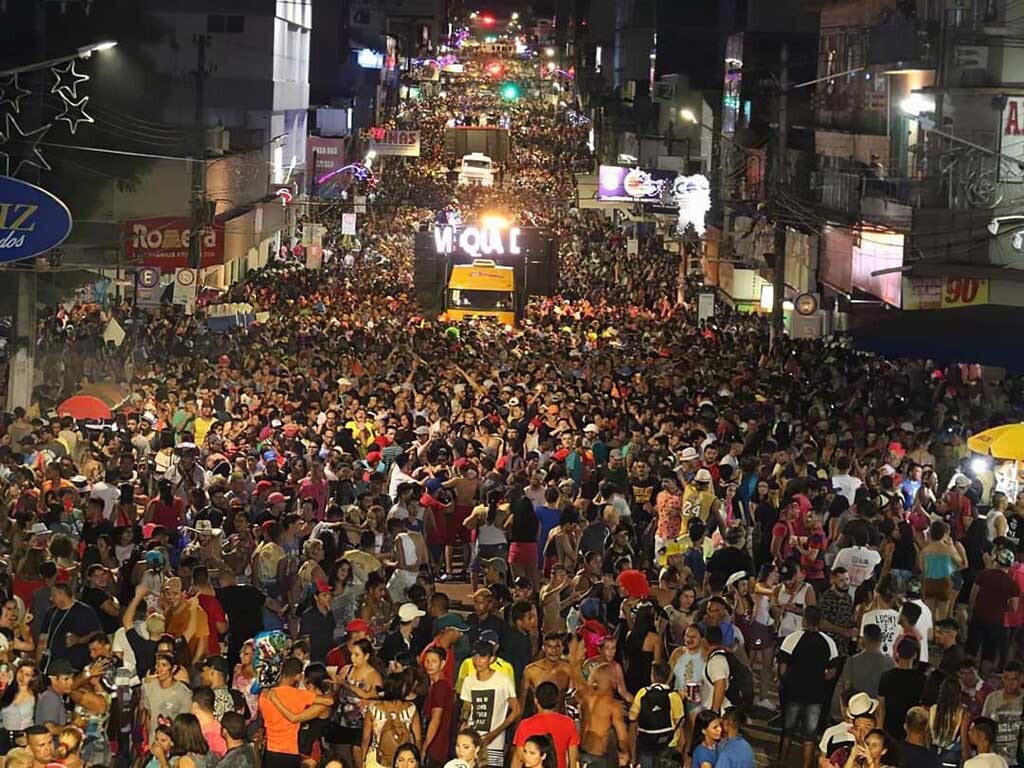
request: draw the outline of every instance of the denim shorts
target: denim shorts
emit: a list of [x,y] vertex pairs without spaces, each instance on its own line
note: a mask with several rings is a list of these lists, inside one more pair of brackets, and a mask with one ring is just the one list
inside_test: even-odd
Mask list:
[[823,707],[818,703],[812,704],[796,702],[785,703],[784,712],[784,733],[794,738],[799,737],[806,741],[812,741],[816,738]]

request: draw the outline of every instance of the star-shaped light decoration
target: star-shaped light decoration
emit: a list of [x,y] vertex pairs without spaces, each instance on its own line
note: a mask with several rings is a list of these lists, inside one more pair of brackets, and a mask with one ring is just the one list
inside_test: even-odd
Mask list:
[[85,107],[89,100],[89,96],[83,96],[80,100],[76,101],[69,99],[64,99],[64,110],[55,117],[54,119],[67,122],[71,135],[75,134],[79,123],[93,123],[96,121],[85,112]]
[[18,74],[14,74],[0,83],[0,111],[7,110],[20,115],[20,100],[32,92],[19,86]]
[[[21,129],[12,115],[8,114],[6,118],[6,127],[4,133],[0,135],[0,157],[6,161],[9,175],[17,176],[25,165],[35,166],[41,170],[51,170],[51,167],[42,154],[38,146],[53,124],[47,124],[27,133]],[[10,168],[13,161],[18,161],[11,172]]]
[[91,78],[87,75],[77,73],[75,66],[76,62],[72,60],[62,67],[56,66],[51,67],[51,72],[54,76],[55,82],[51,89],[51,93],[57,93],[66,101],[78,98],[77,88],[80,83],[86,82]]

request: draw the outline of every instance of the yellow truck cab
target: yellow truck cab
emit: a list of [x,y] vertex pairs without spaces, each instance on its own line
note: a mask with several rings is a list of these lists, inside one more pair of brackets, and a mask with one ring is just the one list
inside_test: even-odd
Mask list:
[[447,319],[453,321],[476,318],[492,318],[504,325],[516,325],[516,299],[514,271],[512,267],[496,265],[492,259],[477,259],[470,264],[452,266],[445,297],[445,312]]

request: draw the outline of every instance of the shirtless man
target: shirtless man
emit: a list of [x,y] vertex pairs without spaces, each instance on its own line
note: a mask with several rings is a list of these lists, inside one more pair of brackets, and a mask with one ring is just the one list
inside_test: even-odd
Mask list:
[[542,587],[539,594],[542,611],[542,625],[546,634],[558,632],[564,633],[567,628],[566,621],[562,612],[579,599],[575,592],[564,568],[559,562],[551,566],[551,574],[549,582]]
[[480,482],[476,469],[468,460],[462,458],[454,462],[457,476],[447,481],[442,485],[454,494],[454,508],[450,517],[446,522],[447,539],[444,553],[446,574],[450,576],[453,572],[452,565],[453,547],[463,546],[463,563],[468,567],[471,557],[468,535],[464,522],[471,512],[477,499]]
[[594,668],[588,681],[583,679],[581,670],[585,655],[585,647],[582,640],[575,638],[570,642],[569,657],[569,667],[581,707],[582,721],[579,760],[581,764],[587,764],[592,768],[614,768],[607,754],[609,746],[609,733],[614,728],[616,737],[618,758],[616,765],[625,766],[629,761],[629,751],[628,732],[620,702],[613,697],[613,678],[607,665],[601,664]]
[[571,683],[571,674],[568,662],[562,657],[563,649],[564,633],[550,632],[545,635],[542,647],[542,658],[525,666],[522,682],[522,692],[525,711],[530,711],[532,695],[538,685],[544,682],[554,683],[559,689],[561,703],[557,711],[562,712],[564,705],[565,694]]

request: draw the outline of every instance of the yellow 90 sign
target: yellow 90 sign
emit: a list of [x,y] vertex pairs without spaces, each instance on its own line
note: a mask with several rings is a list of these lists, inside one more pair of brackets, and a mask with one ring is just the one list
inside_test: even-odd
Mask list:
[[944,282],[942,297],[942,308],[951,308],[987,304],[989,299],[989,283],[987,279],[962,278],[950,278]]

